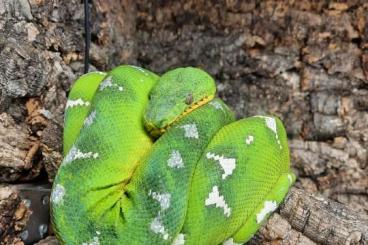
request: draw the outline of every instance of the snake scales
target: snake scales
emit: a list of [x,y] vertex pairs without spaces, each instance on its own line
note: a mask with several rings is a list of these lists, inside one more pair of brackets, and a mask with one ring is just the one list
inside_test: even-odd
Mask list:
[[230,109],[219,98],[214,98],[216,90],[215,82],[208,74],[197,68],[178,68],[167,72],[160,77],[145,69],[124,64],[107,73],[91,72],[78,79],[72,87],[66,107],[64,137],[64,159],[55,178],[51,199],[52,221],[57,238],[65,244],[189,244],[241,244],[249,240],[266,219],[282,201],[296,178],[289,168],[289,153],[285,131],[280,119],[268,116],[256,116],[236,121]]

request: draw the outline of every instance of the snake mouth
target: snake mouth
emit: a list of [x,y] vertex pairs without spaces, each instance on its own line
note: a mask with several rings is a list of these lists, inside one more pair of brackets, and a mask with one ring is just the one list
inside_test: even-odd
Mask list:
[[211,101],[214,97],[214,95],[209,95],[211,96],[206,96],[194,103],[189,106],[179,115],[170,122],[163,127],[162,128],[158,128],[151,124],[147,126],[149,126],[149,128],[147,130],[149,134],[150,135],[154,138],[156,139],[166,132],[168,128],[169,128],[174,124],[182,119],[182,118],[190,113],[196,109],[206,104]]

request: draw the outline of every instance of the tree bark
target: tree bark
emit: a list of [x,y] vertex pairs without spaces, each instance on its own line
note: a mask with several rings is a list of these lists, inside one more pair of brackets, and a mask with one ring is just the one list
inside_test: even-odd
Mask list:
[[[343,2],[323,1],[239,1],[235,0],[203,1],[94,0],[92,6],[91,69],[106,70],[123,63],[136,64],[160,73],[177,66],[200,66],[216,78],[219,96],[234,109],[238,118],[259,114],[273,114],[279,116],[285,124],[289,139],[293,168],[298,176],[296,187],[289,194],[279,213],[274,215],[250,243],[255,244],[275,243],[280,244],[367,244],[368,179],[368,5],[365,1],[353,0]],[[21,243],[20,235],[28,217],[28,210],[12,185],[19,182],[38,183],[53,180],[61,160],[63,113],[67,94],[72,83],[83,72],[83,6],[81,1],[0,0],[0,182],[8,184],[0,188],[0,239],[5,243]]]
[[280,215],[276,214],[270,219],[257,236],[263,244],[267,240],[275,241],[280,239],[282,244],[312,244],[316,243],[321,244],[367,244],[368,240],[368,216],[360,214],[339,203],[326,199],[321,196],[311,194],[299,189],[293,188],[289,193],[279,211]]

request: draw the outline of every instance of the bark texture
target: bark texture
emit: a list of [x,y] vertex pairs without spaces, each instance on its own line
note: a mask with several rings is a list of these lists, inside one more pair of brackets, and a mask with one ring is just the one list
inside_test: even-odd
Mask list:
[[15,188],[1,185],[0,188],[0,244],[23,244],[20,237],[21,237],[22,231],[26,224],[30,215],[30,211],[26,202],[21,199],[18,192]]
[[[327,1],[239,1],[235,0],[203,1],[94,0],[92,9],[91,69],[106,70],[123,63],[140,65],[159,73],[178,66],[200,66],[216,78],[219,96],[234,109],[239,118],[259,114],[275,114],[282,119],[288,132],[293,168],[299,177],[286,202],[251,242],[253,244],[363,244],[367,243],[368,183],[368,5],[366,1],[352,0],[343,2]],[[12,187],[12,183],[47,181],[52,182],[62,158],[61,153],[63,114],[67,94],[73,81],[83,73],[83,8],[82,1],[0,0],[0,182],[7,183],[0,191],[0,237],[4,244],[20,242],[21,227],[15,214],[22,202]],[[345,206],[339,205],[332,201],[342,202]],[[321,201],[318,196],[329,198]]]
[[312,244],[316,243],[323,244],[368,244],[368,216],[359,214],[359,213],[350,209],[339,203],[326,199],[321,196],[313,195],[299,189],[293,188],[289,193],[284,202],[281,206],[279,212],[281,216],[275,214],[268,222],[258,236],[273,240],[278,237],[282,244]]

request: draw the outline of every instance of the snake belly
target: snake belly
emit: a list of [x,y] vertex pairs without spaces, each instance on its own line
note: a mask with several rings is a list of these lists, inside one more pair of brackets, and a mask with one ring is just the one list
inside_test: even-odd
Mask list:
[[[130,66],[121,66],[106,74],[86,75],[76,82],[69,96],[69,107],[66,112],[64,139],[64,151],[66,155],[55,180],[52,196],[52,221],[59,240],[66,244],[226,244],[238,244],[248,241],[267,217],[281,202],[296,177],[289,171],[289,157],[285,131],[281,122],[273,117],[253,117],[234,122],[233,112],[218,98],[195,109],[170,125],[165,132],[154,144],[144,129],[142,118],[151,91],[161,79],[147,70]],[[87,80],[93,80],[89,89],[80,89]],[[190,75],[196,79],[195,70],[186,70]]]

